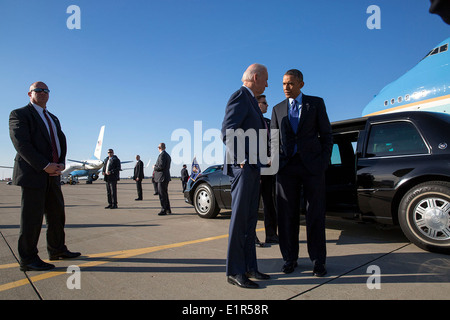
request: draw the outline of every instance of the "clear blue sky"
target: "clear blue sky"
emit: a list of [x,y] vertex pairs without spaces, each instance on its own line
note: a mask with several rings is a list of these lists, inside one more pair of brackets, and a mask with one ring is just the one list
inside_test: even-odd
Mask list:
[[[265,64],[269,72],[269,85],[265,93],[270,106],[266,116],[270,118],[272,107],[283,99],[282,76],[287,69],[296,68],[303,72],[305,81],[304,93],[324,97],[331,122],[361,116],[362,109],[382,88],[414,66],[430,49],[449,36],[450,27],[438,16],[428,13],[429,0],[320,0],[316,1],[284,0],[128,0],[107,1],[99,0],[52,0],[40,1],[2,0],[0,19],[0,84],[3,99],[0,108],[0,165],[13,165],[15,151],[9,138],[8,119],[10,111],[28,104],[27,89],[33,81],[45,81],[51,90],[48,109],[58,116],[68,140],[68,159],[91,159],[101,125],[106,125],[102,158],[106,155],[106,148],[113,148],[121,160],[132,160],[139,153],[144,163],[156,161],[158,143],[165,142],[169,153],[180,141],[171,141],[171,134],[178,129],[185,129],[194,137],[194,121],[202,121],[202,133],[209,129],[220,129],[226,104],[231,94],[241,86],[241,75],[248,65],[255,62]],[[66,13],[68,6],[75,4],[81,9],[81,30],[69,30],[65,24],[71,14]],[[367,29],[366,22],[371,15],[365,12],[370,5],[378,5],[381,11],[381,29]],[[12,169],[0,170],[0,178],[11,177]],[[172,174],[179,174],[181,164],[174,164]],[[199,163],[203,171],[208,165]],[[205,141],[203,148],[212,142]]]

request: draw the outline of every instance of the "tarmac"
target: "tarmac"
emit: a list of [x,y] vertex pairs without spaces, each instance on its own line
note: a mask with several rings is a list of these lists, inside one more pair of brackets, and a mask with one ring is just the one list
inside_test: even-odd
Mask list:
[[[136,188],[133,180],[121,180],[118,185],[119,209],[106,209],[106,189],[102,180],[90,184],[62,185],[66,207],[66,243],[70,251],[78,251],[83,254],[76,259],[53,261],[57,268],[42,272],[31,271],[21,272],[18,265],[17,242],[19,236],[21,191],[19,187],[2,183],[0,187],[0,300],[138,300],[181,301],[183,309],[191,315],[202,310],[187,302],[236,301],[259,304],[263,301],[310,300],[448,300],[450,296],[450,256],[428,252],[420,249],[406,239],[398,227],[387,227],[355,220],[333,217],[327,218],[327,276],[320,278],[312,276],[312,265],[307,255],[304,223],[301,224],[299,265],[292,274],[281,273],[282,262],[278,244],[272,244],[257,248],[259,271],[270,274],[271,280],[259,281],[260,289],[243,289],[227,283],[225,270],[230,212],[222,212],[216,219],[203,219],[197,216],[193,207],[184,202],[179,179],[173,179],[169,186],[172,215],[157,216],[160,208],[158,196],[153,195],[153,187],[150,180],[144,180],[144,201],[136,201]],[[45,221],[38,246],[40,257],[47,262]],[[259,218],[256,234],[262,242],[265,238],[263,217]]]

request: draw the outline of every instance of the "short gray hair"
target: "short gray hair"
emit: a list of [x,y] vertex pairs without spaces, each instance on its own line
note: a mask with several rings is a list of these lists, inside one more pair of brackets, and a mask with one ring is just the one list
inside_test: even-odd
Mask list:
[[255,74],[262,74],[260,73],[267,70],[267,69],[264,65],[255,63],[255,64],[250,65],[244,73],[242,77],[242,82],[252,82]]

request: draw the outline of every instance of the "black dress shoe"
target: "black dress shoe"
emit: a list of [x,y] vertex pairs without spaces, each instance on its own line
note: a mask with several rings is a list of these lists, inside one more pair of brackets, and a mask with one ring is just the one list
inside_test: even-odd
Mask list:
[[109,205],[105,207],[105,209],[109,209],[113,206],[111,205]]
[[144,199],[141,198],[136,198],[135,201],[140,201]]
[[256,283],[250,280],[247,276],[239,274],[238,275],[232,276],[231,275],[227,277],[227,279],[228,283],[239,286],[239,287],[243,288],[254,289],[259,288],[259,285]]
[[39,260],[36,261],[29,264],[24,265],[20,265],[20,270],[23,271],[42,271],[49,270],[54,268],[56,267],[52,264],[47,263],[39,259]]
[[298,265],[297,262],[287,262],[283,265],[282,269],[282,273],[283,272],[286,274],[292,273],[297,266]]
[[168,214],[164,211],[160,211],[158,214],[160,216]]
[[279,238],[276,236],[272,237],[270,237],[266,238],[266,239],[265,243],[274,244],[278,244],[279,242]]
[[255,242],[256,245],[260,247],[264,247],[264,243],[259,240],[258,237],[256,237]]
[[252,278],[260,280],[266,280],[270,279],[270,276],[266,274],[262,273],[258,271],[249,271],[251,272],[247,272],[246,275],[248,278]]
[[69,250],[56,254],[50,255],[50,258],[48,258],[52,261],[54,260],[65,259],[70,259],[75,258],[81,255],[81,253],[77,252],[71,252]]
[[113,205],[109,208],[112,209],[116,209],[119,207],[117,205]]
[[322,277],[326,275],[327,273],[327,271],[324,264],[319,263],[315,263],[317,264],[314,264],[313,273],[314,276],[318,277]]

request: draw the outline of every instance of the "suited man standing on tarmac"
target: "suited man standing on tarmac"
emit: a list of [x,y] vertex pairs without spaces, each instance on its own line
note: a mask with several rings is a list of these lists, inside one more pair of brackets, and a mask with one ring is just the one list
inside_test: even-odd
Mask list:
[[[261,111],[258,106],[255,96],[262,94],[267,86],[268,74],[266,67],[259,64],[251,64],[244,73],[242,78],[243,86],[232,94],[227,104],[221,132],[226,148],[226,156],[223,173],[229,175],[231,182],[232,212],[229,229],[229,238],[226,269],[228,283],[244,288],[259,288],[258,284],[248,278],[263,279],[270,279],[268,275],[259,272],[257,264],[255,243],[258,205],[259,203],[260,165],[258,150],[254,150],[258,143],[260,131],[266,134],[264,121]],[[256,137],[256,143],[251,143],[250,138],[246,138],[246,134]],[[242,137],[239,132],[245,132]]]
[[331,127],[323,98],[303,94],[301,90],[304,85],[303,75],[299,70],[291,69],[286,72],[283,78],[283,88],[286,99],[275,106],[272,112],[271,129],[279,129],[279,170],[276,177],[277,206],[280,250],[285,263],[282,268],[283,273],[292,273],[296,267],[299,254],[299,238],[300,198],[302,187],[307,204],[306,219],[307,241],[308,254],[313,264],[313,276],[323,276],[327,273],[325,265],[326,259],[325,214],[326,206],[325,171],[329,163],[333,145]]
[[13,184],[21,186],[22,191],[20,229],[18,244],[20,271],[41,271],[53,269],[55,265],[42,261],[38,255],[37,245],[41,231],[44,214],[46,218],[47,230],[47,249],[50,260],[68,259],[80,256],[80,252],[70,252],[65,245],[65,212],[64,199],[61,189],[60,176],[65,167],[65,160],[67,149],[66,138],[62,130],[58,118],[46,110],[50,91],[44,82],[35,82],[30,87],[28,93],[30,103],[24,107],[11,111],[9,119],[9,131],[11,140],[17,152],[14,163]]
[[134,173],[133,178],[136,182],[137,192],[139,197],[135,199],[136,201],[143,200],[142,183],[143,178],[144,180],[144,170],[143,163],[140,159],[140,155],[136,155],[136,164],[134,168]]
[[155,181],[158,185],[158,193],[160,201],[161,206],[161,210],[157,215],[165,215],[171,213],[171,208],[168,193],[168,186],[171,179],[170,172],[171,158],[169,154],[165,150],[166,148],[165,143],[160,143],[158,147],[160,153],[156,162],[154,166],[154,177]]
[[108,157],[105,158],[102,173],[104,176],[104,180],[106,184],[108,205],[104,209],[114,209],[118,208],[117,195],[117,183],[120,179],[121,164],[120,160],[114,153],[113,149],[108,149]]
[[[264,221],[266,238],[265,239],[265,243],[279,243],[277,232],[277,215],[275,205],[275,175],[261,175],[260,193],[263,201],[264,209]],[[268,105],[265,95],[258,95],[257,99],[259,107],[263,115],[267,113]],[[270,136],[270,119],[263,117],[266,124],[268,136]],[[268,141],[268,151],[268,156],[270,156],[270,143]]]

